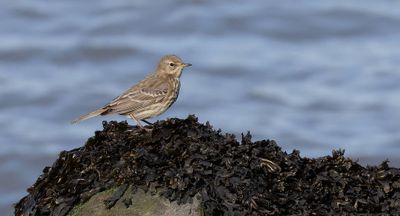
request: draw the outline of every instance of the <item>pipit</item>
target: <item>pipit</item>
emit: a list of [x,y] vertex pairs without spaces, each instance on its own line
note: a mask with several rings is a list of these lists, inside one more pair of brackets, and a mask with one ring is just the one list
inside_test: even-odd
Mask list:
[[140,121],[150,124],[146,119],[159,115],[166,111],[176,100],[179,94],[180,86],[180,77],[182,72],[185,67],[192,66],[188,63],[183,63],[181,59],[175,55],[165,55],[160,61],[154,73],[153,73],[123,93],[101,108],[80,117],[72,121],[73,124],[96,116],[114,114],[126,115],[135,120],[140,128],[144,128]]

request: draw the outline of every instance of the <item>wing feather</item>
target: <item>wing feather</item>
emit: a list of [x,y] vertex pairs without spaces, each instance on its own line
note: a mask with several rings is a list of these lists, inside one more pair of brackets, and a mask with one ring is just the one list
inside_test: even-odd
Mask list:
[[132,87],[126,91],[121,95],[116,98],[104,107],[108,109],[106,114],[127,114],[147,107],[152,104],[161,102],[165,98],[168,93],[169,89],[169,85],[165,80],[155,76],[150,76],[136,85]]

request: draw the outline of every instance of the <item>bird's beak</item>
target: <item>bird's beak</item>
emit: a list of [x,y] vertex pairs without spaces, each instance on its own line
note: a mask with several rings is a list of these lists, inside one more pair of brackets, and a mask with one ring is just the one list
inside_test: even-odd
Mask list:
[[192,64],[188,63],[183,63],[183,66],[186,67],[192,66]]

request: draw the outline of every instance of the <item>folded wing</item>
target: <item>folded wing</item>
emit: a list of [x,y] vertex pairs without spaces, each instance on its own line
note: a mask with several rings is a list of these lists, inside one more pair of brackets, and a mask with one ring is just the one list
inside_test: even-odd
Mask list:
[[153,104],[159,103],[165,98],[168,93],[169,87],[167,83],[162,80],[158,79],[146,79],[146,83],[140,83],[125,92],[121,95],[117,97],[103,108],[108,110],[101,115],[112,114],[120,114],[124,115],[130,113],[143,109]]

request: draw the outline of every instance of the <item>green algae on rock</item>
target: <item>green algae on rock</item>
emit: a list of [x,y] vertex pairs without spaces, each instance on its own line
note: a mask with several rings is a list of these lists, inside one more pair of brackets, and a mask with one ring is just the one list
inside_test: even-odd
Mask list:
[[[52,167],[46,167],[36,183],[28,190],[29,194],[15,206],[15,215],[67,215],[76,206],[83,205],[95,195],[113,188],[118,188],[113,195],[107,198],[108,202],[100,204],[111,209],[122,202],[129,208],[133,201],[124,197],[124,190],[134,193],[140,191],[167,199],[180,205],[195,203],[198,198],[203,215],[306,215],[313,214],[322,215],[355,214],[362,213],[400,215],[400,171],[396,168],[389,168],[387,161],[376,167],[364,167],[343,156],[344,151],[333,151],[333,155],[312,159],[301,157],[298,150],[288,154],[280,149],[274,141],[267,140],[252,142],[250,134],[242,135],[242,139],[239,143],[232,134],[223,134],[215,130],[208,124],[200,124],[194,116],[190,116],[186,119],[172,119],[156,122],[152,131],[141,130],[124,122],[104,122],[102,131],[96,131],[94,137],[90,138],[84,146],[70,151],[63,151]],[[271,171],[264,163],[269,160],[277,164],[281,170]]]
[[103,204],[107,199],[115,193],[115,189],[113,188],[94,195],[86,202],[76,206],[69,212],[68,216],[100,216],[104,215],[111,216],[132,216],[155,215],[184,216],[201,216],[203,215],[199,199],[194,196],[193,202],[179,205],[175,202],[169,202],[169,200],[163,197],[156,195],[152,195],[149,193],[145,193],[142,189],[133,190],[130,187],[117,202],[109,209]]

